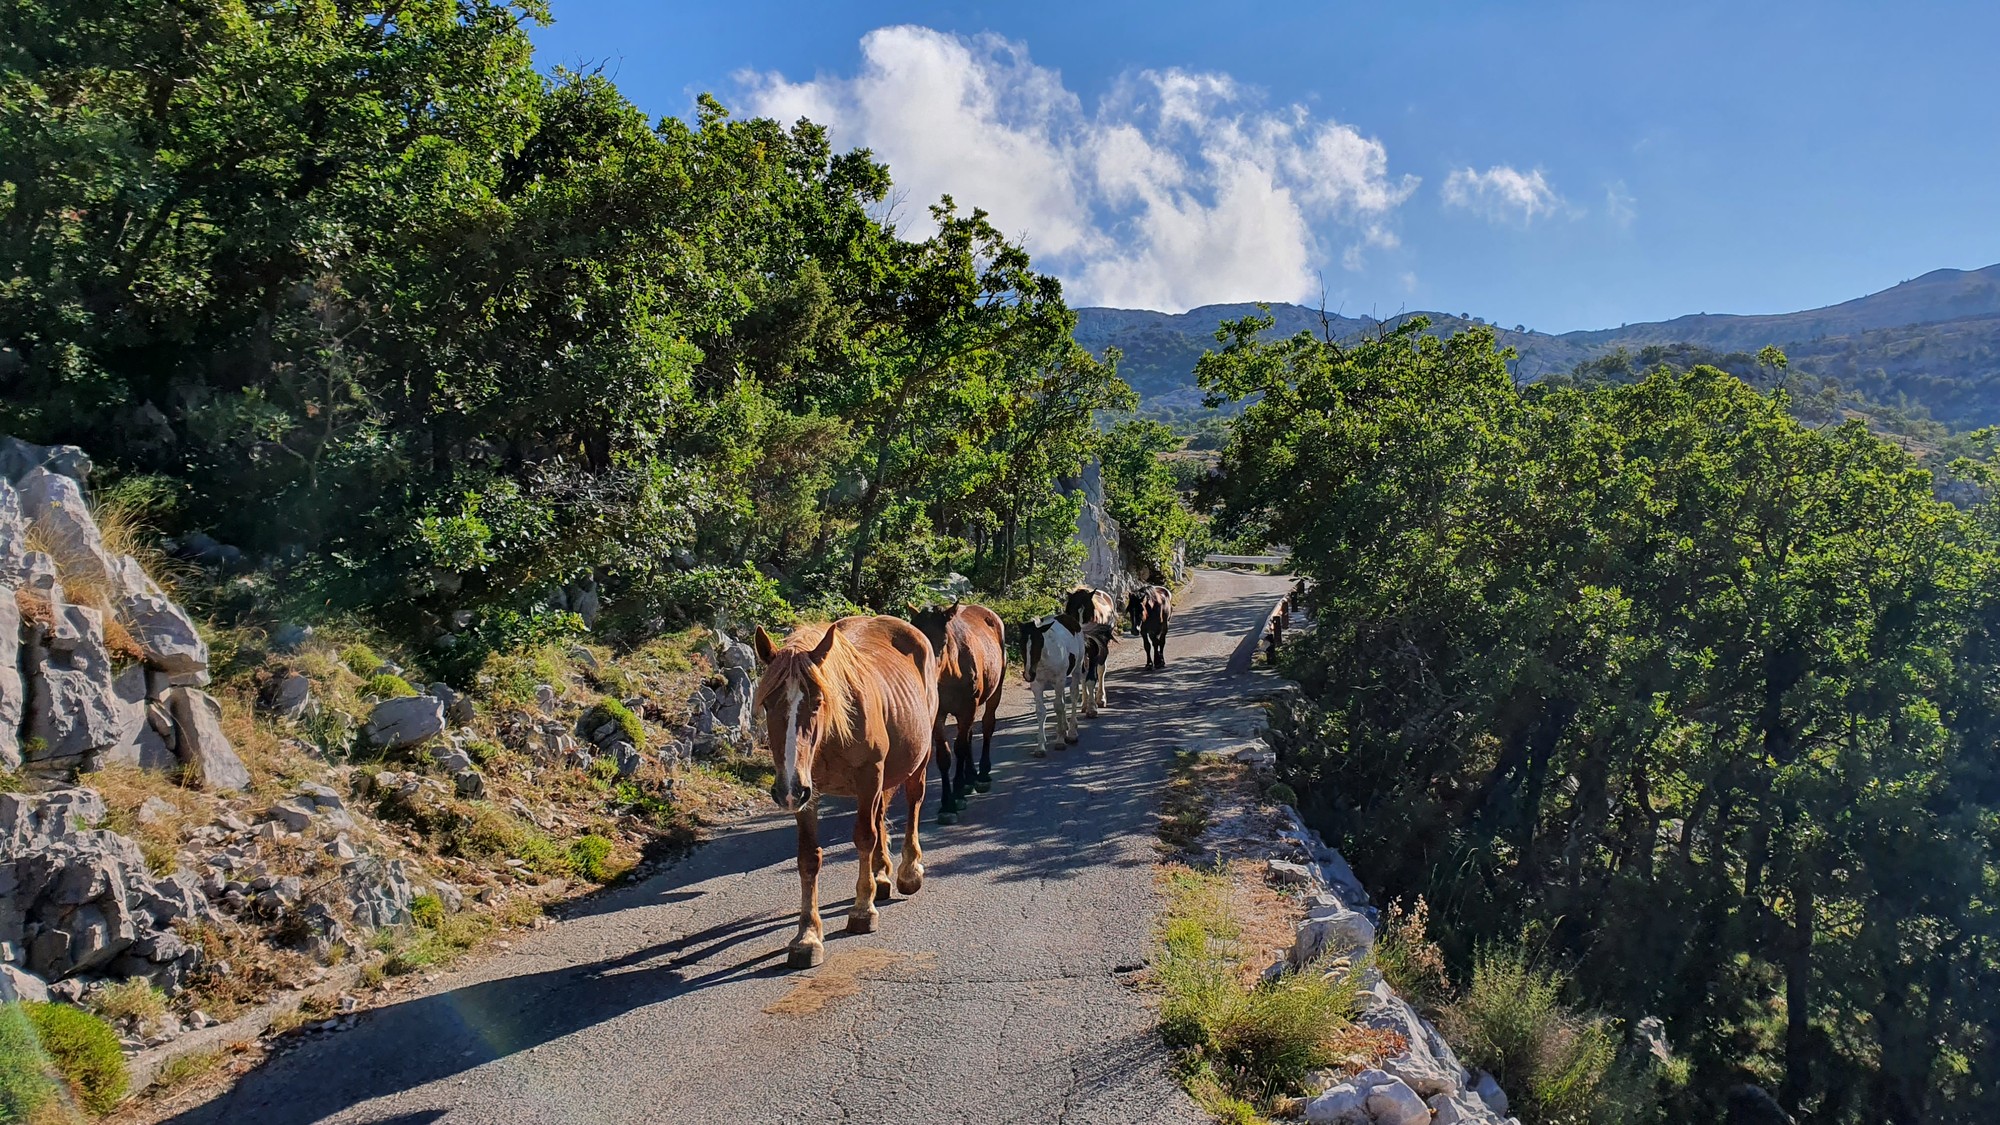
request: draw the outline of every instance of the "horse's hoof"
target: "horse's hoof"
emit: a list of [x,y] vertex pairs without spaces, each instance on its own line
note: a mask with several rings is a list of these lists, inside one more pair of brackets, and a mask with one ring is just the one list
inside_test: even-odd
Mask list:
[[954,808],[948,804],[942,807],[935,818],[936,823],[943,825],[951,825],[957,823],[959,818]]
[[1035,758],[1046,758],[1048,754],[1047,750],[1043,748],[1038,748],[1031,753],[1031,756]]
[[983,777],[976,780],[973,784],[974,790],[979,793],[986,793],[991,790],[992,784],[990,778]]
[[846,927],[848,933],[855,934],[866,934],[876,932],[879,916],[877,911],[871,910],[865,914],[851,914]]
[[878,879],[875,884],[874,901],[878,903],[893,901],[892,884],[888,879]]
[[792,969],[805,969],[819,966],[824,962],[825,956],[824,946],[819,943],[796,944],[787,948],[787,966]]
[[920,891],[923,884],[924,870],[921,864],[916,864],[910,869],[898,873],[896,884],[896,889],[898,893],[906,897],[914,895]]
[[1080,734],[1071,734],[1065,736],[1065,744],[1072,745],[1078,742],[1080,738]]

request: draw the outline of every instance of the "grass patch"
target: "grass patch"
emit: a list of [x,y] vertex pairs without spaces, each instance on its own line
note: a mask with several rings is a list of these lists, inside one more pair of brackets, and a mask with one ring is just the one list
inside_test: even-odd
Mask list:
[[353,674],[364,679],[376,675],[386,662],[367,645],[357,642],[346,646],[339,652],[339,659]]
[[400,676],[388,673],[376,673],[367,679],[361,690],[363,695],[379,699],[408,698],[418,694],[414,686]]
[[168,997],[148,980],[135,977],[99,990],[91,1001],[91,1007],[99,1016],[112,1021],[127,1020],[142,1030],[148,1030],[168,1012]]
[[573,872],[569,853],[542,831],[489,802],[470,802],[469,812],[447,842],[447,850],[454,854],[474,858],[504,857],[522,860],[530,871],[549,876],[567,875]]
[[1352,1017],[1360,987],[1358,972],[1326,972],[1319,966],[1247,984],[1243,928],[1231,905],[1233,888],[1227,875],[1171,866],[1164,877],[1168,904],[1160,932],[1155,979],[1163,994],[1159,1026],[1163,1039],[1180,1053],[1182,1075],[1191,1094],[1224,1120],[1255,1120],[1259,1108],[1303,1092],[1308,1072],[1345,1061],[1351,1053]]
[[51,1062],[41,1048],[39,1037],[21,1003],[0,1004],[0,1121],[30,1121],[52,1108],[60,1107],[61,1090]]
[[724,753],[705,765],[728,780],[746,787],[767,792],[776,777],[775,767],[767,754]]
[[611,882],[623,876],[633,865],[629,862],[616,858],[614,841],[600,835],[588,834],[578,838],[571,843],[569,851],[570,865],[579,876],[592,882],[603,884]]
[[585,733],[593,735],[598,728],[609,722],[615,723],[626,740],[639,749],[646,748],[646,733],[643,721],[619,700],[607,698],[598,702],[585,717],[581,727]]
[[461,913],[455,915],[441,914],[434,925],[418,925],[409,939],[394,949],[381,968],[388,976],[402,975],[447,965],[475,946],[491,933],[494,927],[491,919],[479,914]]
[[159,1068],[153,1079],[152,1088],[166,1093],[189,1084],[213,1072],[226,1059],[226,1052],[216,1049],[188,1053],[171,1058]]
[[1202,776],[1200,757],[1195,751],[1177,750],[1162,800],[1161,816],[1157,832],[1163,844],[1174,853],[1191,852],[1208,825],[1212,806],[1212,795]]
[[96,1114],[108,1113],[125,1095],[130,1084],[116,1031],[101,1018],[82,1009],[59,1003],[29,1003],[21,1006],[44,1052],[82,1107]]

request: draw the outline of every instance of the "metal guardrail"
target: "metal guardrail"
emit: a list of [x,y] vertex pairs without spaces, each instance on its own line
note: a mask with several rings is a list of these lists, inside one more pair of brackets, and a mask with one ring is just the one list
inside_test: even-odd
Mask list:
[[1203,563],[1227,565],[1284,565],[1292,561],[1290,555],[1224,555],[1210,554],[1203,557]]

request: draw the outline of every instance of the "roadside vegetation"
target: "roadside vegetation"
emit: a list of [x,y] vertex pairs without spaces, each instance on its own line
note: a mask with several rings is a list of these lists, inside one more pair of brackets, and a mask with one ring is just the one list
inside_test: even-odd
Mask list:
[[[1250,401],[1230,424],[1218,531],[1286,543],[1313,589],[1317,628],[1288,647],[1284,665],[1303,693],[1276,717],[1285,777],[1312,818],[1384,900],[1421,895],[1457,997],[1461,1038],[1551,1121],[1598,1113],[1645,1085],[1667,1121],[1720,1118],[1731,1089],[1757,1084],[1797,1116],[1825,1123],[1988,1118],[2000,1111],[2000,1050],[1991,1019],[2000,990],[2000,931],[1993,914],[1996,808],[1993,620],[2000,552],[1994,461],[1960,460],[1942,483],[1907,451],[1854,421],[1814,429],[1797,420],[1774,348],[1757,357],[1768,393],[1701,363],[1574,385],[1516,387],[1488,329],[1431,339],[1416,323],[1344,346],[1311,336],[1264,341],[1255,317],[1225,326],[1199,375],[1214,398]],[[1531,958],[1504,952],[1532,932]]]

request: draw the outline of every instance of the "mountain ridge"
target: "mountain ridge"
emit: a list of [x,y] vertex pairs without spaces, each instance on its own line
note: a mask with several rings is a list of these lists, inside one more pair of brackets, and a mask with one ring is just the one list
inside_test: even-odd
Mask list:
[[[1795,363],[1884,401],[1905,401],[1952,425],[1981,425],[2000,419],[2000,263],[1971,270],[1940,268],[1876,292],[1818,308],[1774,314],[1693,313],[1665,320],[1555,334],[1500,327],[1480,318],[1418,310],[1389,317],[1342,316],[1283,302],[1269,305],[1276,335],[1328,330],[1337,338],[1351,337],[1421,315],[1430,318],[1433,332],[1447,334],[1480,324],[1492,325],[1501,346],[1516,350],[1515,375],[1524,382],[1563,373],[1622,348],[1635,353],[1651,345],[1692,344],[1724,353],[1754,351],[1769,343],[1781,347]],[[1125,354],[1121,369],[1150,407],[1177,410],[1197,406],[1201,397],[1192,380],[1193,362],[1211,346],[1217,323],[1258,312],[1257,302],[1205,305],[1183,313],[1079,307],[1076,338],[1098,355],[1115,345]]]

